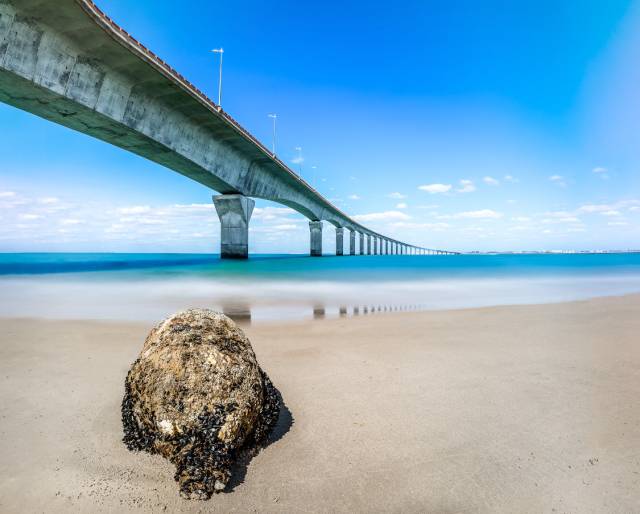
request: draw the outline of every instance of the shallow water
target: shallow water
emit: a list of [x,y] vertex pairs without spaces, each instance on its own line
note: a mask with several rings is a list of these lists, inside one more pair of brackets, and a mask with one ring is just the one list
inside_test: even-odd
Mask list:
[[241,321],[267,321],[360,315],[389,311],[460,308],[509,304],[545,303],[640,292],[640,254],[402,256],[355,256],[312,258],[306,256],[258,255],[246,261],[222,261],[215,255],[189,254],[0,254],[0,316],[76,319],[113,319],[155,321],[176,310],[188,307],[206,307],[221,310]]

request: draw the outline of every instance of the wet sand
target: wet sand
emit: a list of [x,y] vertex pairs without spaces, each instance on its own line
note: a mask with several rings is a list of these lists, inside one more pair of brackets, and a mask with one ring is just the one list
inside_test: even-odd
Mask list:
[[120,408],[125,374],[140,349],[150,325],[131,323],[0,319],[0,512],[317,512],[519,512],[640,513],[640,295],[551,305],[501,307],[451,311],[382,314],[281,325],[252,326],[246,329],[261,364],[282,393],[286,406],[274,442],[239,472],[231,492],[216,495],[207,503],[180,499],[171,464],[158,457],[128,452],[121,442]]

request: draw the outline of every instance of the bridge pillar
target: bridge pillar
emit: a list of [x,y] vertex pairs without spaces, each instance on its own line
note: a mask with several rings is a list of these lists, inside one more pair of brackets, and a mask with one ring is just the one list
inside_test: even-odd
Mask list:
[[360,242],[360,246],[359,251],[360,255],[364,255],[365,253],[365,237],[364,233],[360,232],[359,235]]
[[389,240],[385,240],[385,254],[388,255],[389,253]]
[[220,254],[222,259],[244,259],[248,258],[248,229],[249,223],[255,203],[256,202],[252,199],[240,194],[232,194],[228,195],[217,195],[212,197],[215,208],[220,220],[221,228],[221,247]]
[[336,230],[336,255],[338,256],[342,256],[344,252],[344,228],[342,227],[337,227]]
[[369,234],[367,234],[367,255],[371,255],[372,251],[371,240],[371,235]]
[[374,237],[373,240],[374,247],[373,252],[374,255],[378,255],[378,238],[376,237]]
[[310,233],[310,256],[322,256],[322,232],[323,226],[322,221],[309,221]]
[[356,253],[356,233],[354,230],[350,230],[350,255],[355,255]]

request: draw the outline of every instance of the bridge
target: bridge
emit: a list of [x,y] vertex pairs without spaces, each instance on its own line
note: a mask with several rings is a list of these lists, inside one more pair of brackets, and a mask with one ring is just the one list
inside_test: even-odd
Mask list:
[[220,193],[212,198],[221,223],[221,257],[226,258],[246,258],[248,254],[248,229],[255,198],[266,199],[289,207],[310,219],[310,256],[322,256],[323,220],[335,227],[336,255],[344,255],[344,229],[349,232],[349,254],[451,254],[455,252],[420,247],[380,234],[365,227],[334,206],[189,81],[111,20],[91,0],[0,0],[0,101],[107,142],[156,162]]

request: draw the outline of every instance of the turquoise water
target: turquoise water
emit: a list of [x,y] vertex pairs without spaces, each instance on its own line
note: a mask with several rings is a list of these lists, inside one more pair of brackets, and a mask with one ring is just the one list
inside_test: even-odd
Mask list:
[[156,320],[177,309],[196,306],[217,308],[239,318],[257,321],[360,314],[383,311],[455,308],[520,303],[543,303],[640,292],[640,254],[461,255],[457,256],[354,256],[313,258],[287,255],[257,255],[246,261],[223,261],[214,255],[192,254],[46,254],[0,254],[0,316],[39,316],[59,318],[135,319]]

